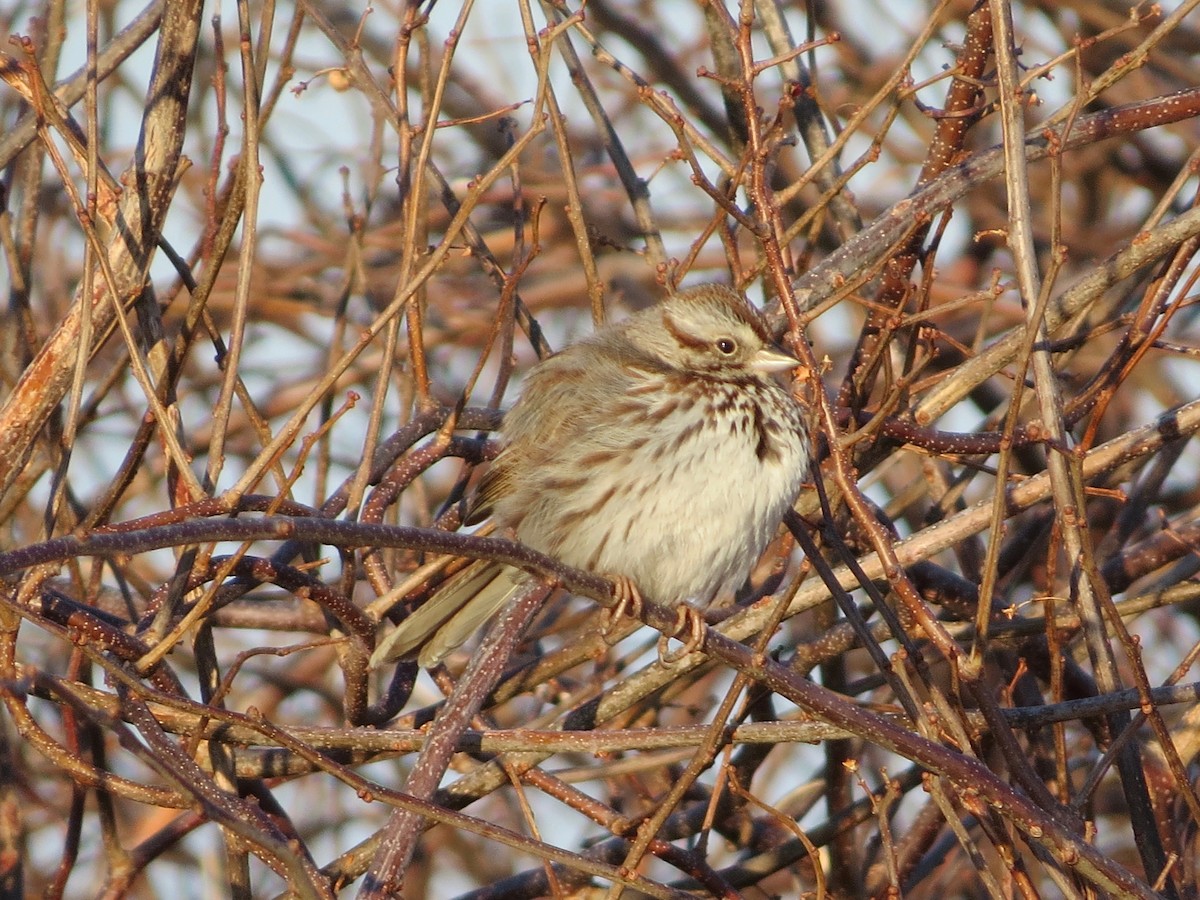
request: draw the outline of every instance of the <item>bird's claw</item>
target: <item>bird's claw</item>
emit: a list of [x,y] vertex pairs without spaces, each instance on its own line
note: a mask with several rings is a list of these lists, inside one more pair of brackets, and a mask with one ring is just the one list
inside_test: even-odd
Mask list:
[[602,627],[602,633],[606,637],[617,628],[621,621],[629,618],[640,619],[643,613],[644,602],[639,590],[633,580],[625,575],[610,576],[614,586],[613,596],[616,602],[606,613]]
[[[676,624],[673,633],[660,635],[657,646],[659,661],[665,665],[671,665],[693,652],[702,649],[704,642],[706,623],[701,613],[691,606],[684,604],[678,608]],[[673,652],[669,650],[669,641],[671,637],[680,638],[686,631],[688,636],[679,650]]]

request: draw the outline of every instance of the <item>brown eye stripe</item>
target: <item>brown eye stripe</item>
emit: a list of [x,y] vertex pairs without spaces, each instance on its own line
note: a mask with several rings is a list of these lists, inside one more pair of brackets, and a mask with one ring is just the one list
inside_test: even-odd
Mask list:
[[764,320],[758,311],[743,303],[739,303],[733,306],[738,316],[755,331],[756,335],[765,343],[773,343],[767,328]]
[[707,349],[708,345],[708,341],[697,337],[681,329],[668,313],[664,311],[662,317],[663,325],[671,335],[683,346],[695,349]]
[[752,328],[758,338],[765,343],[769,343],[773,341],[765,320],[759,311],[748,303],[741,295],[729,288],[718,288],[712,296],[695,298],[697,302],[708,302],[715,306],[720,306],[742,322]]

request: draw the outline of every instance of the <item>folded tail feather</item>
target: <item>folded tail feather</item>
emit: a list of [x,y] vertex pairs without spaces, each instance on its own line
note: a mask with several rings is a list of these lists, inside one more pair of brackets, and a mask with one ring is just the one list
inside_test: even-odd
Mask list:
[[371,659],[373,667],[392,661],[411,657],[415,653],[421,666],[427,668],[434,666],[499,611],[527,576],[521,570],[486,560],[478,560],[465,568],[442,587],[424,604],[398,625],[377,647]]

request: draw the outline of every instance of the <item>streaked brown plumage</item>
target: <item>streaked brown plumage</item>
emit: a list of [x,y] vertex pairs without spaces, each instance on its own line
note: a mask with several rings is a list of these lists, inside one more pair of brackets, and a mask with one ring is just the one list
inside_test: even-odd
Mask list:
[[[740,586],[778,527],[808,471],[809,455],[801,406],[773,377],[799,364],[773,345],[759,315],[728,287],[706,285],[678,293],[620,323],[607,326],[533,368],[502,429],[505,446],[481,483],[468,522],[491,516],[525,544],[575,567],[631,580],[643,597],[660,603],[707,602]],[[510,567],[479,560],[451,580],[382,642],[371,661],[376,665],[417,652],[421,666],[433,666],[498,611],[526,575]]]

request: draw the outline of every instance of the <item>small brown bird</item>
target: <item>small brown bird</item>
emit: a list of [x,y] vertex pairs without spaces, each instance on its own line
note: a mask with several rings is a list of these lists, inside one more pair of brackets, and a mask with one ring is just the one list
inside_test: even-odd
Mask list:
[[[772,343],[761,316],[733,290],[714,284],[683,291],[621,322],[607,326],[531,369],[518,402],[506,416],[501,430],[505,446],[481,482],[467,520],[471,524],[490,515],[522,543],[572,566],[632,583],[643,598],[664,604],[701,603],[739,588],[773,536],[808,472],[810,457],[802,407],[773,377],[800,364]],[[528,575],[511,567],[483,560],[470,564],[394,630],[374,651],[373,666],[417,653],[421,666],[432,667],[500,610]]]

